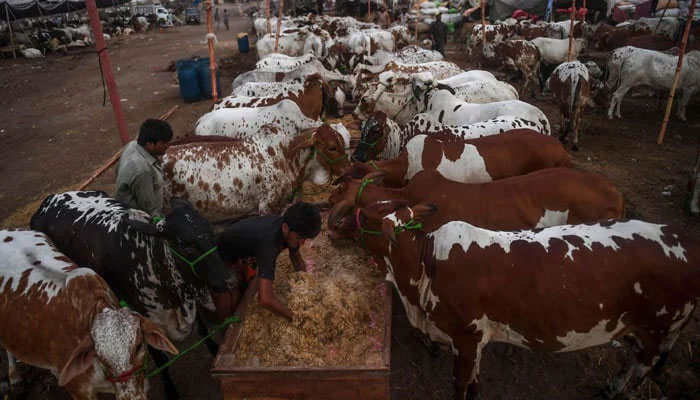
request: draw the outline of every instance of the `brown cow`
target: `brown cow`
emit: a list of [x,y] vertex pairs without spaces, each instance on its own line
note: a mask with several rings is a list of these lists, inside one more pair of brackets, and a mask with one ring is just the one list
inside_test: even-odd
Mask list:
[[425,169],[435,169],[448,179],[465,183],[481,183],[521,175],[540,169],[570,166],[570,157],[559,141],[551,136],[543,135],[537,132],[523,129],[510,131],[497,135],[468,140],[442,141],[426,135],[419,135],[412,138],[398,157],[389,160],[369,163],[356,163],[343,174],[358,180],[377,169],[387,172],[382,182],[389,187],[404,187],[414,175]]
[[559,103],[561,122],[561,131],[560,140],[565,141],[570,129],[573,129],[573,144],[572,148],[574,151],[578,150],[578,140],[581,118],[585,105],[594,105],[590,97],[591,86],[588,68],[579,61],[571,61],[559,65],[554,71],[549,79],[549,88],[555,98]]
[[[640,221],[608,221],[596,224],[568,225],[514,232],[489,230],[456,220],[428,229],[435,206],[424,204],[387,214],[385,203],[363,209],[356,219],[370,232],[381,232],[386,240],[374,240],[370,248],[387,278],[397,289],[411,324],[435,341],[448,345],[455,356],[456,399],[470,398],[478,392],[480,362],[483,349],[489,342],[503,342],[534,350],[553,352],[577,351],[630,336],[636,349],[627,366],[606,391],[610,398],[619,396],[632,389],[651,371],[657,372],[695,310],[700,292],[700,246],[682,230]],[[378,249],[377,242],[385,243],[386,247]]]
[[504,65],[521,72],[525,78],[525,83],[522,88],[520,94],[521,99],[524,96],[526,88],[531,84],[531,96],[535,97],[535,82],[539,81],[538,77],[540,64],[540,53],[537,46],[526,40],[512,40],[496,44],[495,49],[497,55],[502,58]]
[[273,96],[257,97],[250,97],[228,96],[223,98],[213,105],[211,111],[226,108],[240,108],[247,107],[251,108],[262,107],[276,104],[284,100],[291,100],[295,102],[305,117],[313,119],[319,119],[324,111],[333,115],[337,115],[342,106],[339,104],[329,86],[321,77],[320,74],[313,74],[305,78],[303,91],[297,93],[293,91],[286,94],[282,94]]
[[149,320],[119,305],[118,300],[102,278],[90,269],[80,268],[55,248],[47,236],[40,232],[24,230],[2,230],[0,234],[0,257],[3,261],[0,276],[0,344],[8,352],[10,384],[15,385],[22,381],[15,367],[15,358],[27,364],[50,370],[58,377],[58,384],[66,389],[73,399],[96,399],[97,392],[115,392],[118,400],[139,400],[147,398],[144,366],[146,354],[146,343],[154,347],[175,354],[179,353],[162,331]]
[[402,189],[385,188],[371,184],[385,174],[381,171],[367,175],[363,181],[345,178],[329,197],[329,204],[334,208],[330,211],[328,225],[330,229],[338,231],[337,225],[341,223],[339,234],[354,234],[356,228],[350,218],[345,218],[354,207],[360,207],[379,201],[398,200],[410,205],[422,202],[430,202],[438,206],[438,213],[430,220],[435,223],[431,227],[453,220],[462,220],[489,229],[526,229],[572,223],[583,223],[621,217],[623,210],[623,198],[617,189],[605,178],[597,174],[565,168],[550,168],[519,176],[486,183],[468,184],[451,181],[443,177],[436,170],[425,170],[419,173]]

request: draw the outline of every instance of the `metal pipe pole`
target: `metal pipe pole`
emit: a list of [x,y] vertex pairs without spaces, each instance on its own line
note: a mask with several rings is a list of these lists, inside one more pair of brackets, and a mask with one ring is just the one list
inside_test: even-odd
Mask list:
[[17,58],[15,50],[14,40],[14,36],[11,23],[10,24],[9,13],[8,5],[6,2],[6,11],[7,21],[10,33],[11,46],[12,48],[13,58]]
[[283,14],[282,9],[283,11],[283,1],[285,0],[280,0],[279,7],[278,18],[275,37],[275,53],[279,52],[278,51],[278,46],[280,33],[281,29],[281,25]]
[[126,144],[131,140],[129,135],[122,108],[121,103],[116,84],[113,74],[109,55],[103,33],[96,5],[95,0],[86,0],[85,2],[89,17],[91,26],[102,71],[109,95],[122,144]]
[[207,20],[207,29],[208,33],[207,37],[208,41],[209,59],[211,80],[212,92],[212,101],[217,103],[218,99],[218,95],[216,81],[216,61],[214,49],[214,38],[212,16],[212,0],[206,0]]
[[270,0],[265,0],[265,4],[266,8],[265,13],[266,11],[266,22],[267,32],[271,34],[271,30],[270,13]]
[[696,5],[696,0],[692,0],[689,10],[689,18],[686,23],[679,56],[678,57],[678,62],[672,85],[660,132],[657,140],[657,144],[662,144],[665,133],[668,123],[675,93],[678,83],[682,66],[687,43]]
[[574,31],[575,17],[576,7],[575,0],[572,0],[571,9],[571,20],[569,38],[569,43],[567,61],[572,61],[573,36]]

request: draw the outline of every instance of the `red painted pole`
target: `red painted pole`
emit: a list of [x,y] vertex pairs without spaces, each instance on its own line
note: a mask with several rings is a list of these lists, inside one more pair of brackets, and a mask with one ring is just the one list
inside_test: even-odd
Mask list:
[[207,36],[209,55],[210,71],[212,91],[212,100],[215,104],[218,100],[218,97],[216,81],[216,59],[214,49],[214,37],[213,33],[212,12],[212,0],[206,0],[207,20],[207,30],[208,34]]
[[89,17],[92,30],[94,37],[104,79],[106,83],[119,133],[122,144],[128,143],[131,139],[129,135],[122,108],[121,103],[116,84],[112,71],[111,63],[104,38],[96,5],[95,0],[86,0],[85,2]]

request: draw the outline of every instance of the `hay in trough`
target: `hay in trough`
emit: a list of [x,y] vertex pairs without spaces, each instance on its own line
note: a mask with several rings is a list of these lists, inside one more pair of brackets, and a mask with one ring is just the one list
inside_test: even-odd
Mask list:
[[277,261],[276,277],[274,282],[275,292],[282,301],[286,302],[294,314],[294,320],[290,322],[261,308],[257,301],[253,302],[246,318],[236,352],[235,365],[253,367],[294,366],[302,367],[363,366],[378,367],[386,364],[383,358],[385,326],[391,321],[385,321],[386,294],[382,276],[369,263],[369,258],[357,247],[336,248],[329,243],[326,226],[322,233],[311,243],[302,248],[302,253],[307,263],[311,261],[315,264],[311,272],[294,272],[286,252],[282,253]]

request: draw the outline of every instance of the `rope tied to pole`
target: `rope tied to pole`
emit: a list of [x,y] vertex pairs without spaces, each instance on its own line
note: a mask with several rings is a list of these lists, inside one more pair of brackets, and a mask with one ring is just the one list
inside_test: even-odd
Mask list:
[[210,41],[208,40],[213,40],[213,41],[215,44],[219,42],[217,37],[215,33],[207,33],[204,40],[199,42],[201,44],[206,44]]

